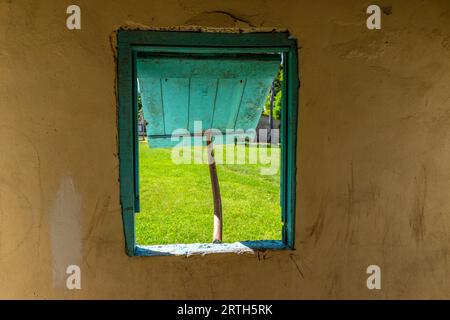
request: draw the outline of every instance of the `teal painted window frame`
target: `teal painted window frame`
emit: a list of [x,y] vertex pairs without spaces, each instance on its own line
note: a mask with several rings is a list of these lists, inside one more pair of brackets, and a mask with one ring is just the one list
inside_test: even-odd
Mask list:
[[[300,85],[298,75],[298,48],[297,41],[289,37],[288,32],[275,32],[235,33],[164,31],[119,30],[117,34],[118,55],[117,57],[118,119],[119,173],[120,185],[120,196],[126,253],[130,256],[150,255],[136,245],[135,232],[135,215],[139,210],[138,160],[137,156],[138,146],[137,121],[137,100],[136,61],[137,52],[208,53],[281,53],[283,58],[283,93],[281,116],[280,140],[282,148],[280,186],[280,197],[283,226],[281,243],[274,247],[278,248],[295,249],[296,184],[296,163],[298,108],[298,90]],[[260,245],[256,244],[252,247],[258,249],[268,241],[262,241]]]

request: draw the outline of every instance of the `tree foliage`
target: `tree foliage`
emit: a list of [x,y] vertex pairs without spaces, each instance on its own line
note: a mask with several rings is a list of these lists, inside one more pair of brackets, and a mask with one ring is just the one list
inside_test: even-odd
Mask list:
[[[274,81],[274,94],[273,111],[273,115],[274,119],[279,119],[281,118],[282,96],[282,91],[283,71],[281,66],[280,69]],[[264,115],[268,116],[270,111],[270,108],[271,90],[266,98],[266,100],[263,113]]]

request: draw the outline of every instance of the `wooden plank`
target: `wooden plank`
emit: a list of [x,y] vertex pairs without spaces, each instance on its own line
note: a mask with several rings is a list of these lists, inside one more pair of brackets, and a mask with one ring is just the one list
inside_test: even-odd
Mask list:
[[293,249],[295,248],[295,232],[296,210],[296,189],[297,167],[296,161],[298,110],[298,92],[300,84],[298,78],[298,60],[297,45],[294,41],[287,56],[287,93],[288,97],[287,122],[287,137],[286,141],[287,157],[287,175],[286,179],[287,187],[286,193],[287,199],[286,207],[287,213],[286,221],[287,237],[286,242],[289,247]]
[[242,95],[245,85],[245,79],[218,79],[218,89],[217,96],[215,104],[215,109],[212,126],[224,132],[227,129],[234,129],[235,119],[236,119],[242,97]]
[[162,86],[160,78],[152,78],[141,76],[140,75],[139,79],[141,94],[144,116],[145,120],[152,124],[147,126],[147,134],[152,135],[165,134],[165,122],[163,109],[162,94]]
[[274,77],[274,69],[278,70],[280,59],[280,55],[270,55],[270,58],[260,59],[248,57],[247,59],[225,58],[221,56],[217,58],[185,57],[159,57],[139,58],[138,64],[140,77],[181,78],[229,79],[258,78]]
[[130,45],[125,43],[119,43],[118,48],[118,65],[120,66],[118,70],[118,91],[119,95],[118,122],[119,148],[119,169],[120,191],[120,200],[122,208],[122,217],[124,229],[125,245],[126,253],[131,256],[134,255],[135,237],[134,213],[135,211],[134,180],[135,176],[134,167],[134,149],[133,106],[133,74],[132,57]]
[[133,56],[132,65],[132,87],[133,92],[132,105],[133,139],[134,177],[133,175],[134,185],[134,212],[140,212],[139,186],[139,144],[138,121],[138,102],[137,98],[138,94],[138,88],[136,66],[136,59],[137,53],[132,51],[132,58]]
[[255,129],[261,116],[266,98],[270,89],[271,84],[276,75],[279,66],[277,64],[272,71],[272,77],[262,78],[247,78],[245,89],[239,109],[239,112],[234,127],[236,129],[248,130],[249,129]]
[[[203,54],[224,54],[224,47],[206,47],[190,46],[172,46],[144,45],[135,45],[131,47],[133,51],[141,52],[154,53],[168,53]],[[278,47],[274,46],[268,47],[231,47],[227,46],[226,49],[226,54],[257,54],[284,53],[289,52],[290,48],[288,46],[282,47],[283,46]]]
[[189,87],[190,83],[189,78],[162,78],[162,95],[165,123],[165,133],[170,134],[175,130],[182,128],[183,129],[187,129],[188,117],[189,93],[190,92]]
[[218,86],[218,79],[213,80],[206,78],[190,78],[190,99],[189,104],[188,129],[192,135],[194,132],[194,121],[202,121],[203,128],[211,128]]

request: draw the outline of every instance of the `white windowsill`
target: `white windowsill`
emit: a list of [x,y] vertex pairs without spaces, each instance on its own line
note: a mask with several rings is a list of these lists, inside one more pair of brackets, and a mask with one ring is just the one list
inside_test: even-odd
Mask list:
[[278,250],[287,248],[285,244],[280,240],[262,240],[258,241],[247,241],[231,243],[224,243],[220,244],[206,243],[182,244],[154,245],[137,245],[135,249],[135,256],[180,256],[184,255],[188,256],[193,255],[202,255],[218,253],[234,253],[238,254],[249,253],[253,253],[258,250]]

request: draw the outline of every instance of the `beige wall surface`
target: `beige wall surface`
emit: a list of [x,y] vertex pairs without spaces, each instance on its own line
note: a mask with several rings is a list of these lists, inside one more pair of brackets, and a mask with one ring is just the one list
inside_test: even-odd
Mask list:
[[[0,298],[244,298],[332,298],[396,299],[401,298],[450,298],[450,0],[381,0],[376,3],[384,7],[381,30],[368,30],[366,8],[373,2],[364,0],[278,1],[191,1],[183,0],[49,1],[0,0]],[[184,257],[151,257],[131,258],[125,255],[119,197],[115,87],[116,79],[114,33],[121,27],[154,28],[195,26],[252,30],[287,29],[300,43],[300,100],[298,152],[296,250],[242,255],[230,254]],[[70,264],[79,264],[82,271],[82,290],[66,290],[66,266]],[[77,3],[81,8],[82,30],[66,29],[66,7]],[[374,263],[382,269],[382,290],[368,290],[366,268]]]

